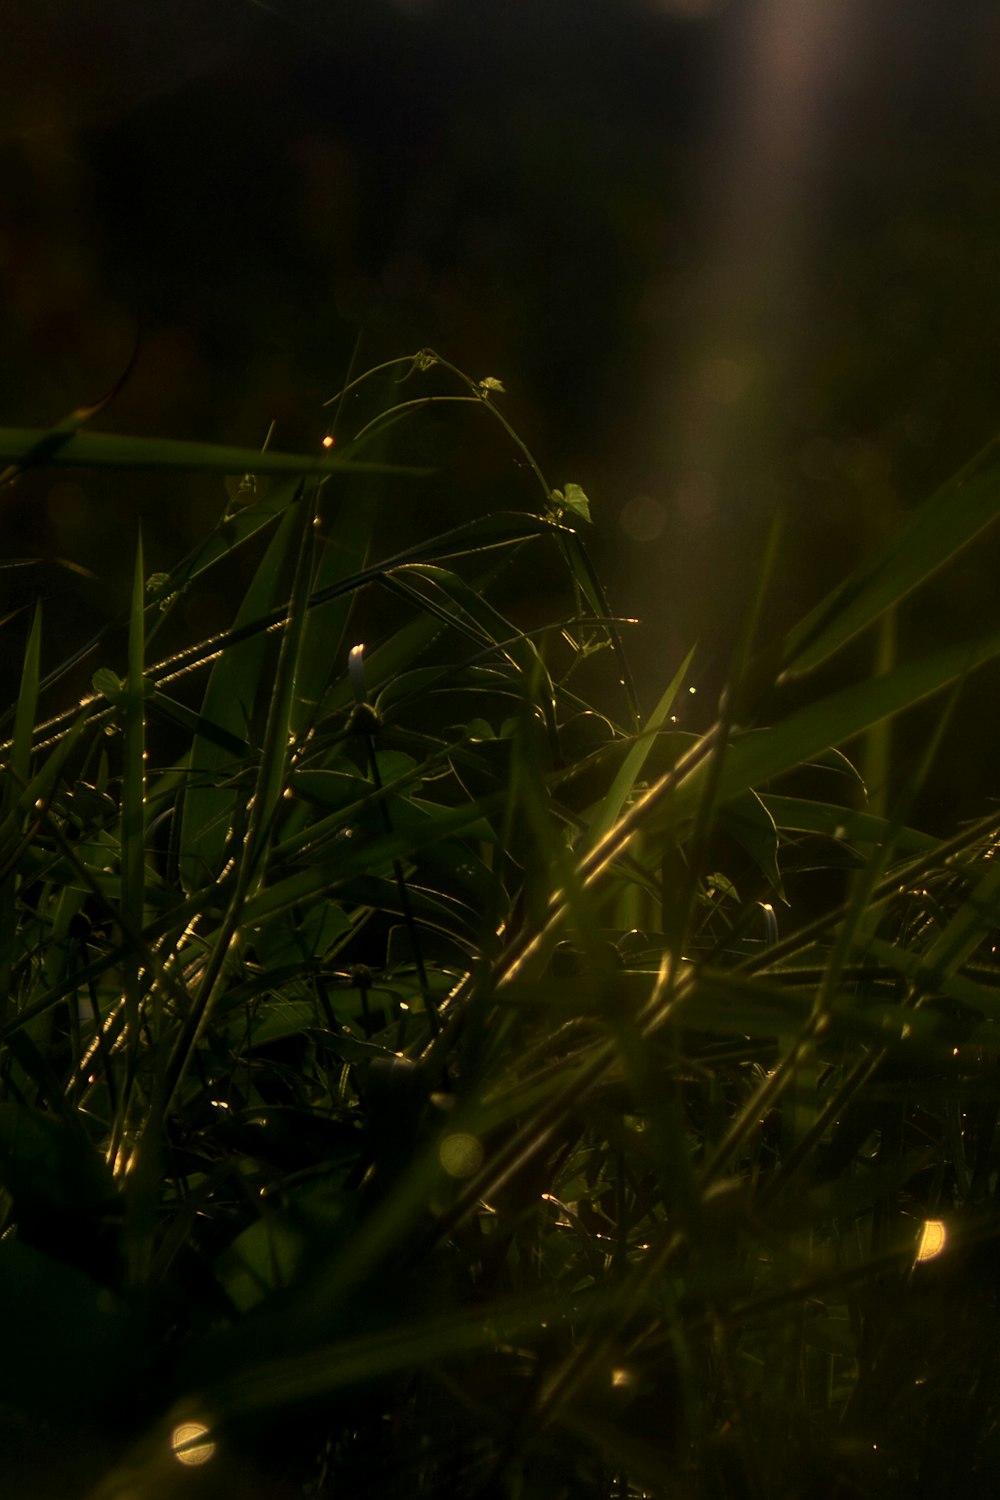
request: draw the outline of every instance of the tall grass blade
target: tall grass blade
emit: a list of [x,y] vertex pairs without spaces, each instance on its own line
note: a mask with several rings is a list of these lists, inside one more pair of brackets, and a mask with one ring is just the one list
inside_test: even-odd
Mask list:
[[269,642],[257,626],[261,619],[280,621],[281,613],[271,608],[299,522],[301,499],[283,512],[277,530],[240,605],[232,632],[239,642],[217,656],[206,686],[200,716],[223,733],[199,734],[192,743],[181,823],[181,876],[188,893],[200,888],[221,873],[234,838],[241,844],[244,830],[236,826],[236,808],[246,801],[246,777],[253,772],[245,762],[235,761],[225,747],[226,738],[253,744],[256,725],[260,733],[260,694]]
[[54,447],[47,446],[48,433],[36,430],[0,428],[0,461],[18,466],[34,463],[62,467],[218,473],[224,475],[247,472],[263,474],[332,475],[357,471],[415,477],[432,473],[427,467],[351,461],[325,454],[304,455],[162,439],[149,439],[77,432]]
[[844,582],[839,585],[788,634],[782,648],[783,671],[786,678],[802,677],[816,668],[935,574],[990,526],[1000,511],[1000,439],[995,439],[925,502],[921,508]]
[[10,843],[23,837],[23,818],[16,814],[29,781],[33,727],[37,714],[40,668],[42,611],[40,602],[36,607],[26,646],[14,724],[14,736],[4,782],[0,828],[0,853],[5,867],[0,882],[0,1027],[5,1022],[15,1002],[11,992],[13,970],[16,957],[15,943],[19,878],[15,862],[8,865]]

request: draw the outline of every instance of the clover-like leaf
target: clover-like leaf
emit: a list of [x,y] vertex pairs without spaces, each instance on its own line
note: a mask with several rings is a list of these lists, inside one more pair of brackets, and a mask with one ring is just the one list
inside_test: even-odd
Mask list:
[[592,522],[589,499],[582,487],[574,483],[567,483],[565,490],[554,489],[550,491],[550,498],[555,506],[561,511],[571,514],[588,523]]
[[102,668],[95,671],[91,679],[94,690],[105,698],[114,706],[121,706],[125,698],[125,683],[115,672],[108,668]]

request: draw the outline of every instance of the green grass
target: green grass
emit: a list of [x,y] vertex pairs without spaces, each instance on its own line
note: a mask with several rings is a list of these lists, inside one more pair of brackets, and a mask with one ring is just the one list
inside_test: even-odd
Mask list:
[[[44,621],[37,611],[25,646],[20,695],[5,718],[0,826],[0,1453],[6,1494],[118,1500],[181,1496],[481,1496],[488,1500],[910,1495],[958,1481],[984,1494],[1000,1458],[996,1273],[1000,874],[994,814],[944,840],[909,824],[936,747],[936,735],[896,796],[872,802],[844,750],[865,741],[884,765],[888,721],[938,694],[940,733],[965,675],[1000,653],[997,633],[914,660],[883,651],[881,674],[824,687],[820,667],[866,632],[886,636],[895,608],[994,519],[1000,499],[998,456],[992,447],[781,641],[757,640],[762,580],[716,720],[700,729],[683,720],[695,655],[675,664],[652,712],[640,712],[617,622],[587,553],[588,499],[576,484],[553,491],[501,411],[503,392],[423,350],[348,387],[381,392],[377,418],[338,440],[336,460],[91,436],[66,423],[52,434],[0,432],[0,458],[18,468],[54,463],[272,473],[264,495],[250,482],[191,555],[148,577],[140,544],[120,657],[102,639],[89,696],[65,709],[73,663],[44,675]],[[473,517],[390,554],[375,541],[377,508],[430,481],[408,459],[415,425],[441,401],[473,423],[499,422],[522,469],[507,512]],[[183,638],[185,593],[240,548],[255,560],[229,629],[209,641]],[[546,577],[545,611],[518,625],[519,580]],[[944,1252],[917,1258],[926,1222],[945,1224]]]

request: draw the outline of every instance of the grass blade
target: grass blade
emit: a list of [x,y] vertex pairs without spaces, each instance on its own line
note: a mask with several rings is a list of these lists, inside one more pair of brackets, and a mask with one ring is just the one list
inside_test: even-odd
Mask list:
[[1000,511],[1000,439],[995,439],[916,511],[906,524],[798,624],[787,636],[782,651],[783,674],[788,680],[803,676],[815,669],[941,569],[952,558],[984,532]]
[[218,473],[224,475],[243,472],[259,474],[329,475],[362,472],[424,477],[434,471],[425,467],[351,461],[328,455],[303,455],[180,441],[76,432],[53,448],[45,444],[51,435],[44,430],[0,428],[0,461],[19,466],[33,463],[61,467]]

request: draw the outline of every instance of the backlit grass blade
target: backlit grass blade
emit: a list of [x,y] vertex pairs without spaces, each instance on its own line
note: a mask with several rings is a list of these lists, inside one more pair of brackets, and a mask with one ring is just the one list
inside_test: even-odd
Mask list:
[[326,857],[317,859],[302,869],[269,885],[247,903],[246,922],[260,922],[273,913],[291,909],[297,904],[327,895],[355,877],[373,871],[381,873],[391,869],[394,861],[418,854],[423,847],[438,847],[443,840],[474,833],[484,813],[496,813],[502,805],[502,799],[498,796],[442,811],[437,818],[424,820],[365,841],[364,848],[359,848],[355,840],[339,840]]
[[[836,804],[769,793],[761,793],[761,799],[780,830],[820,834],[846,844],[877,845],[884,842],[890,826],[887,820],[873,814]],[[895,847],[902,853],[914,853],[924,850],[929,851],[938,847],[938,841],[933,836],[911,828],[893,830]]]
[[[194,1002],[188,1011],[165,1070],[160,1109],[167,1110],[181,1086],[199,1040],[212,1015],[225,984],[225,972],[234,938],[244,924],[247,900],[263,882],[267,848],[273,833],[273,817],[286,783],[289,752],[289,724],[295,689],[295,678],[305,619],[305,607],[308,590],[315,491],[311,489],[299,504],[287,512],[255,579],[272,589],[297,525],[299,542],[286,623],[277,664],[275,686],[266,708],[261,748],[251,795],[246,788],[233,799],[239,806],[234,822],[242,827],[241,848],[231,844],[234,879],[222,922],[210,939]],[[226,828],[225,837],[232,842],[232,831]]]
[[37,713],[40,673],[41,631],[42,611],[40,602],[35,610],[25,652],[16,710],[13,740],[9,763],[14,777],[6,783],[3,808],[4,816],[8,815],[16,798],[28,779],[32,745],[32,732]]
[[[14,736],[4,783],[1,827],[12,841],[21,838],[24,818],[16,818],[15,813],[29,779],[33,726],[36,716],[40,673],[41,603],[36,607],[25,651],[15,717]],[[16,865],[8,869],[0,883],[0,1024],[4,1022],[12,1005],[11,980],[15,957],[15,936],[17,924],[16,898],[19,881]],[[0,848],[5,865],[7,860],[7,838]]]
[[74,409],[64,418],[43,432],[37,435],[37,439],[18,461],[11,462],[0,475],[0,487],[14,479],[23,468],[42,465],[50,461],[79,431],[87,423],[110,405],[128,380],[136,364],[139,351],[139,339],[137,338],[128,362],[108,391],[95,402],[85,404]]
[[[136,542],[128,649],[128,670],[121,702],[123,745],[121,812],[120,901],[124,931],[136,934],[142,932],[145,901],[145,842],[146,820],[144,634],[145,581],[141,532]],[[139,1010],[140,954],[131,951],[124,966],[125,1015],[130,1077],[134,1069],[139,1043]]]
[[452,572],[430,564],[420,564],[394,570],[392,578],[422,603],[478,644],[494,647],[516,666],[524,683],[537,686],[536,701],[541,708],[550,730],[554,734],[554,691],[551,680],[534,643],[511,623],[483,597],[481,590],[470,586]]
[[242,900],[263,881],[265,851],[274,831],[274,819],[278,804],[288,784],[289,758],[294,741],[291,733],[300,657],[307,620],[306,608],[310,579],[312,531],[316,493],[314,486],[309,486],[298,510],[299,544],[285,627],[282,635],[275,682],[266,718],[261,752],[239,872],[236,901]]
[[[234,760],[217,734],[201,733],[192,742],[181,824],[181,876],[188,893],[199,888],[222,871],[228,845],[234,836],[234,815],[240,798],[245,805],[250,788],[245,782],[252,769],[244,762]],[[269,643],[264,633],[254,628],[251,634],[221,654],[213,665],[201,706],[201,717],[234,739],[251,743]],[[262,618],[281,620],[281,611],[270,611],[284,571],[284,562],[296,531],[298,506],[290,506],[283,514],[277,530],[240,605],[232,633],[236,635]]]
[[653,711],[639,732],[612,784],[589,821],[590,836],[595,842],[603,838],[614,824],[634,791],[650,754],[656,744],[656,735],[668,721],[672,707],[688,673],[695,654],[693,647],[681,664]]
[[991,858],[986,868],[986,872],[954,912],[944,929],[938,934],[922,957],[925,967],[932,976],[936,970],[943,976],[954,974],[984,943],[985,934],[1000,928],[1000,861]]
[[190,555],[165,575],[159,575],[153,602],[165,601],[188,586],[191,581],[252,537],[282,513],[294,501],[301,480],[293,477],[273,485],[259,498],[246,505],[229,510],[224,514],[206,539],[196,547]]
[[328,475],[361,472],[416,476],[433,472],[426,467],[350,461],[327,454],[303,455],[191,442],[78,432],[52,449],[46,446],[46,430],[0,428],[0,462],[18,465],[35,462],[58,467],[194,472],[314,475]]
[[[295,699],[289,727],[298,740],[311,727],[322,699],[331,681],[345,670],[348,645],[345,632],[356,600],[356,590],[333,594],[309,610],[298,664]],[[320,494],[318,517],[322,534],[319,557],[312,580],[311,595],[321,595],[350,579],[363,575],[375,519],[375,507],[367,486],[361,484],[343,490],[339,506],[333,507],[329,487]]]
[[805,676],[942,568],[954,556],[981,534],[1000,513],[1000,439],[994,439],[964,468],[925,502],[891,538],[801,621],[786,637],[780,657],[785,678]]
[[[501,513],[464,524],[440,535],[431,542],[417,544],[354,576],[320,587],[310,597],[309,608],[313,609],[331,600],[353,593],[365,584],[379,580],[392,567],[422,559],[467,556],[515,545],[520,541],[561,531],[558,524],[533,515]],[[150,680],[158,684],[171,681],[216,660],[223,651],[281,625],[286,613],[286,605],[278,605],[253,618],[244,610],[240,610],[240,622],[228,630],[152,664],[147,673]],[[57,715],[36,727],[36,744],[57,738],[75,718],[75,709]],[[430,639],[440,627],[430,622]],[[57,670],[45,682],[55,681],[60,674]],[[366,666],[371,668],[373,653],[366,658]]]
[[[720,782],[720,798],[728,799],[747,789],[758,787],[772,778],[862,734],[870,726],[910,708],[1000,655],[1000,634],[994,633],[974,642],[950,647],[905,664],[883,677],[863,680],[795,713],[772,728],[750,731],[735,738],[728,748]],[[696,772],[677,792],[675,804],[678,810],[691,811],[700,772]]]
[[141,928],[145,885],[144,829],[145,813],[145,708],[146,684],[144,680],[144,566],[141,534],[137,541],[134,564],[132,600],[128,644],[128,671],[120,704],[123,718],[124,754],[122,793],[122,833],[121,892],[122,908],[127,920],[137,932]]
[[[205,1393],[206,1406],[226,1417],[264,1411],[353,1386],[396,1371],[414,1371],[429,1364],[496,1346],[497,1340],[511,1340],[551,1323],[558,1327],[570,1313],[569,1307],[562,1307],[550,1292],[521,1299],[510,1298],[491,1307],[488,1319],[470,1310],[444,1312],[395,1324],[380,1332],[363,1334],[337,1342],[306,1355],[296,1355],[234,1371],[230,1377]],[[585,1316],[578,1304],[573,1310],[577,1318]]]

